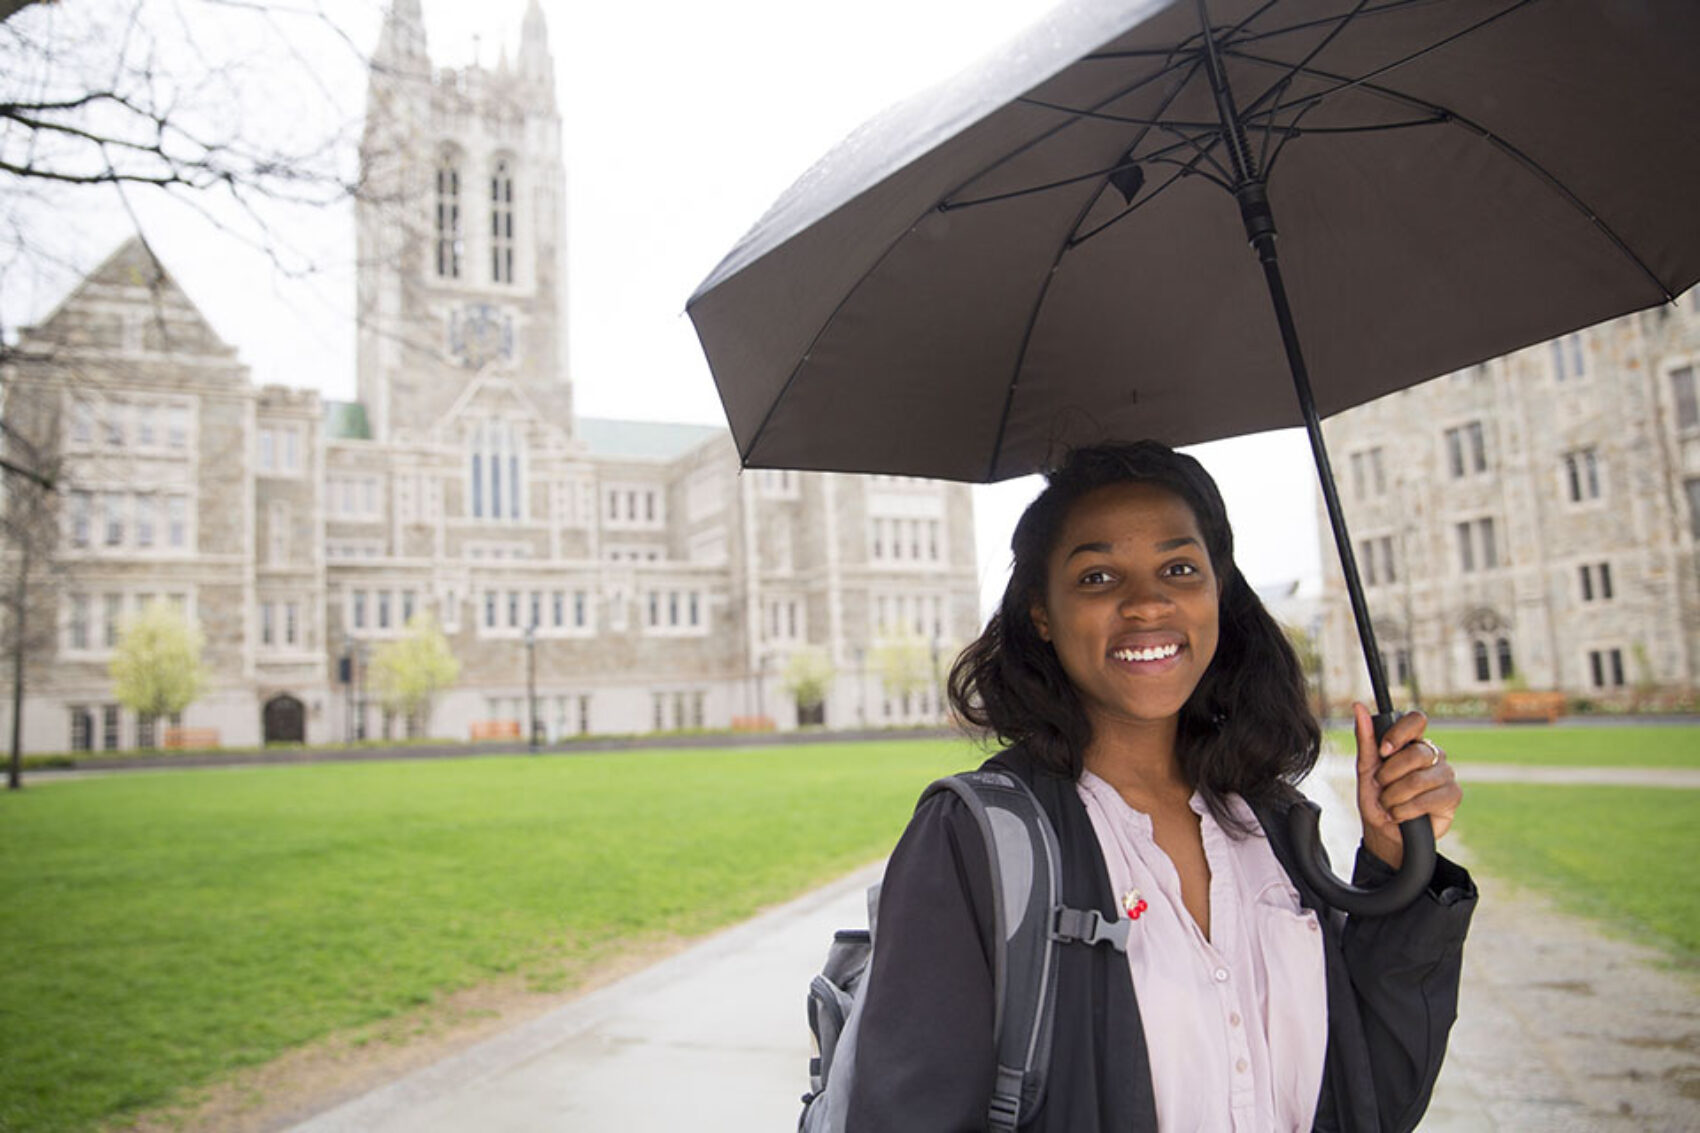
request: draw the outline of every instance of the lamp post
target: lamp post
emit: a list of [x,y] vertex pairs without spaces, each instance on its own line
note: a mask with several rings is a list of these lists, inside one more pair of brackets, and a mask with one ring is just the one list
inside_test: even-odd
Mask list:
[[351,637],[345,635],[342,645],[338,675],[340,682],[344,685],[345,695],[345,743],[352,743],[354,736],[353,685],[353,661],[354,645]]
[[536,625],[535,621],[526,627],[524,639],[527,653],[527,710],[528,750],[534,754],[538,749],[535,677],[535,665]]
[[357,693],[356,698],[356,739],[361,742],[366,739],[367,732],[366,709],[367,705],[366,694],[366,646],[364,642],[356,642],[354,648],[354,661]]

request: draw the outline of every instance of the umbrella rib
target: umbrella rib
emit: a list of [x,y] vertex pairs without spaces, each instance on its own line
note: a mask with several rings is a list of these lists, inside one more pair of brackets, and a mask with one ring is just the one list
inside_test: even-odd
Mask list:
[[[977,181],[1075,124],[1085,112],[1068,109],[1069,119],[1047,129],[1030,140],[1014,148],[969,176],[940,197],[940,203],[947,207],[959,207],[951,203],[951,199]],[[1122,98],[1148,84],[1167,76],[1184,61],[1176,61],[1107,96],[1096,105],[1103,106]],[[1164,105],[1172,101],[1174,94],[1170,94]],[[960,203],[965,205],[979,202],[971,200]],[[1184,79],[1177,89],[1186,85]],[[1196,70],[1197,60],[1191,60]],[[1170,56],[1174,52],[1164,52]]]
[[1064,255],[1076,246],[1072,236],[1089,213],[1102,192],[1098,193],[1084,202],[1069,228],[1070,237],[1066,238],[1053,255],[1052,263],[1030,309],[1020,344],[1015,356],[986,471],[983,477],[984,482],[992,482],[999,462],[1015,395],[1019,387],[1021,373],[1037,322],[1050,288],[1056,276]]
[[1072,236],[1068,246],[1071,249],[1082,245],[1151,203],[1182,179],[1189,176],[1203,177],[1226,192],[1232,193],[1232,186],[1216,176],[1195,168],[1198,158],[1184,163],[1172,158],[1151,158],[1154,163],[1175,165],[1178,169],[1172,176],[1140,199],[1137,203],[1129,205],[1115,215],[1092,228]]
[[[1224,53],[1248,61],[1286,70],[1286,81],[1301,74],[1324,77],[1338,84],[1333,88],[1307,95],[1300,101],[1319,102],[1345,89],[1358,86],[1371,87],[1370,80],[1414,61],[1536,2],[1536,0],[1516,0],[1511,5],[1437,41],[1353,79],[1310,68],[1309,63],[1315,52],[1296,64],[1277,61],[1231,48],[1225,48]],[[1277,82],[1245,108],[1245,117],[1259,116],[1259,109],[1284,84]],[[1296,102],[1288,106],[1300,105]]]
[[[1380,97],[1443,117],[1446,123],[1458,125],[1475,133],[1543,181],[1591,224],[1654,284],[1668,302],[1674,299],[1674,293],[1606,221],[1550,170],[1505,138],[1472,119],[1439,104],[1366,80],[1347,80],[1342,76],[1307,67],[1305,74],[1341,83],[1335,90],[1355,87]],[[1246,61],[1286,69],[1290,64],[1236,52],[1236,57]],[[1283,144],[1277,147],[1271,166],[1279,157]]]

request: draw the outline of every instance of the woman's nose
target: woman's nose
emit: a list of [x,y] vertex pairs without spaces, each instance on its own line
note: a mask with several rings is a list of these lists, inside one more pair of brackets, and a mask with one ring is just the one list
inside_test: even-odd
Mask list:
[[1167,611],[1173,604],[1170,596],[1157,582],[1132,580],[1126,586],[1118,604],[1118,610],[1123,617],[1135,618],[1152,616]]

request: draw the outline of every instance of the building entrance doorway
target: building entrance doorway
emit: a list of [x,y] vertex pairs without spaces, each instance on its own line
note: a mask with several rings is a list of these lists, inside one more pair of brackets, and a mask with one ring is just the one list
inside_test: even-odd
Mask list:
[[305,717],[304,706],[301,700],[284,692],[273,697],[263,707],[263,736],[265,744],[282,743],[305,743]]

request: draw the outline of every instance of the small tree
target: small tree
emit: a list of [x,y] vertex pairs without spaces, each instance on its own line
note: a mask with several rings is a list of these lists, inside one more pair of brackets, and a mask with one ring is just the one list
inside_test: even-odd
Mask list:
[[382,645],[374,652],[369,671],[378,699],[387,712],[400,714],[415,723],[418,731],[427,732],[432,704],[437,693],[453,685],[458,678],[461,667],[434,616],[427,612],[419,612],[408,621],[405,636]]
[[933,649],[923,637],[904,630],[897,635],[884,638],[875,644],[871,653],[872,666],[888,694],[899,697],[907,697],[937,684],[937,677],[933,664]]
[[806,646],[792,653],[787,660],[783,674],[783,687],[794,696],[800,715],[811,712],[822,704],[835,676],[835,671],[828,653],[818,646]]
[[114,698],[140,716],[152,718],[167,717],[181,712],[205,689],[209,674],[202,658],[204,636],[199,628],[171,604],[154,601],[123,622],[108,670],[114,683]]

